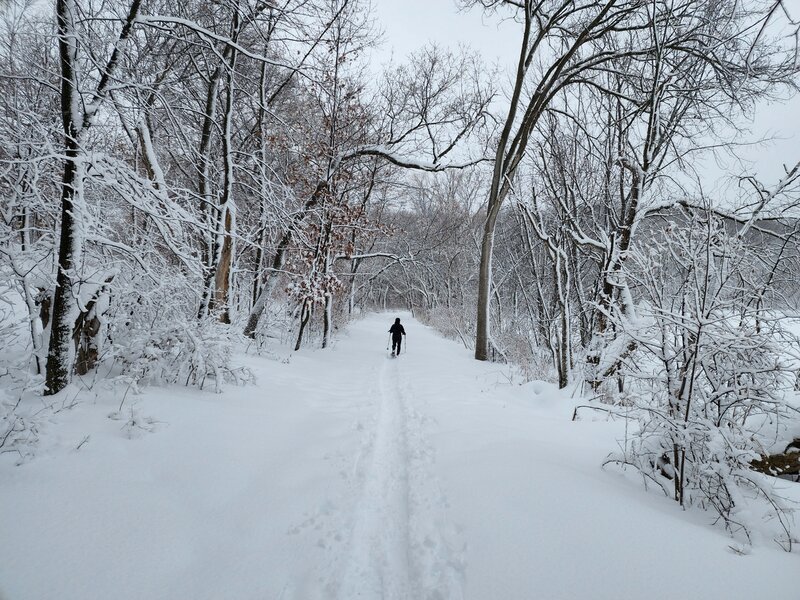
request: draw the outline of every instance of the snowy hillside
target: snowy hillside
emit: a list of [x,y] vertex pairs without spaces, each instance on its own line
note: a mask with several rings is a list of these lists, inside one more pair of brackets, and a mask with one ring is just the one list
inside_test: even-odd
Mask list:
[[571,421],[573,400],[546,383],[515,384],[502,365],[475,362],[464,348],[403,315],[410,350],[395,360],[386,356],[386,331],[395,315],[372,315],[352,324],[329,350],[303,350],[283,362],[255,356],[238,356],[258,377],[255,386],[229,387],[221,395],[182,387],[151,388],[142,395],[126,398],[121,419],[111,419],[121,399],[99,396],[53,416],[34,458],[17,467],[9,454],[0,461],[0,596],[3,600],[348,599],[663,599],[798,599],[798,555],[783,552],[764,534],[741,556],[723,529],[711,526],[711,513],[681,510],[674,501],[642,489],[640,481],[600,464],[625,435],[624,422]]

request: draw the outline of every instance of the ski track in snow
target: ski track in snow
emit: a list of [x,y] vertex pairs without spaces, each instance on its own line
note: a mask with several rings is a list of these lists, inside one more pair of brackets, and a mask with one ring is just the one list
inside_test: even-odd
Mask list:
[[[431,600],[463,598],[463,565],[459,553],[452,550],[453,544],[447,541],[456,537],[455,528],[449,527],[446,516],[447,503],[438,481],[433,474],[434,453],[425,436],[426,418],[410,405],[411,392],[403,374],[402,360],[386,359],[379,369],[374,411],[374,420],[355,460],[350,502],[355,505],[348,540],[342,545],[331,545],[327,581],[322,592],[324,598],[399,600],[413,598]],[[335,523],[329,523],[329,529],[336,529]],[[348,502],[338,502],[337,505],[348,506]]]
[[338,598],[384,598],[388,600],[407,598],[409,594],[409,487],[407,455],[406,422],[402,397],[397,386],[397,363],[388,367],[388,363],[381,369],[377,419],[375,426],[369,463],[366,469],[361,497],[356,510],[356,518],[343,577],[338,594]]

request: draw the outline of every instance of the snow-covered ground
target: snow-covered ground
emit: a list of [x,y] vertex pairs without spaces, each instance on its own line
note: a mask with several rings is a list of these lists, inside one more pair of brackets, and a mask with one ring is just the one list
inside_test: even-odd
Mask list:
[[367,316],[341,334],[333,350],[296,352],[287,363],[248,355],[240,358],[257,375],[257,386],[229,387],[222,395],[183,388],[155,389],[125,401],[122,420],[107,418],[119,408],[120,398],[98,398],[57,414],[45,428],[36,458],[16,467],[10,454],[0,459],[0,598],[7,600],[357,599],[655,599],[798,600],[799,555],[782,553],[769,539],[757,538],[746,556],[731,551],[732,540],[701,511],[682,512],[671,500],[643,490],[637,480],[600,464],[624,434],[624,422],[570,421],[573,402],[547,384],[512,385],[501,366],[474,362],[467,350],[404,316],[410,351],[397,359],[387,358],[386,336],[394,314]]

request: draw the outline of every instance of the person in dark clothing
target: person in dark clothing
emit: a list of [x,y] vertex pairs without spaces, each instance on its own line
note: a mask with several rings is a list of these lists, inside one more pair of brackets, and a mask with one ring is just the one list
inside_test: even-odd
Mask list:
[[392,336],[392,355],[399,355],[402,341],[402,336],[407,335],[403,327],[400,322],[400,318],[396,318],[394,324],[390,327],[389,332]]

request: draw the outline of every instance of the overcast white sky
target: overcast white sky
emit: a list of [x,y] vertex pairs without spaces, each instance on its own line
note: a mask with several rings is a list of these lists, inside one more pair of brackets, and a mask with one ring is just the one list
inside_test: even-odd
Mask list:
[[[520,32],[516,24],[509,22],[501,23],[496,16],[485,17],[478,8],[467,11],[459,11],[455,0],[372,0],[378,27],[384,32],[384,44],[373,60],[386,63],[393,54],[395,61],[400,62],[410,53],[429,42],[448,47],[465,44],[480,52],[487,63],[498,63],[502,66],[513,67],[518,48]],[[760,105],[751,127],[752,135],[741,138],[742,142],[768,136],[785,138],[748,150],[745,154],[753,166],[728,164],[725,168],[736,173],[746,170],[756,174],[767,183],[776,181],[783,174],[781,163],[793,165],[800,159],[800,95],[786,104]],[[722,173],[711,161],[707,161],[708,186]]]
[[455,0],[372,0],[378,25],[385,33],[385,43],[381,54],[387,58],[393,50],[396,59],[400,60],[429,41],[442,46],[457,47],[460,43],[469,46],[481,52],[488,63],[499,61],[503,64],[513,64],[518,48],[519,27],[513,23],[502,23],[496,17],[484,18],[481,10],[475,9],[468,11],[458,10]]

